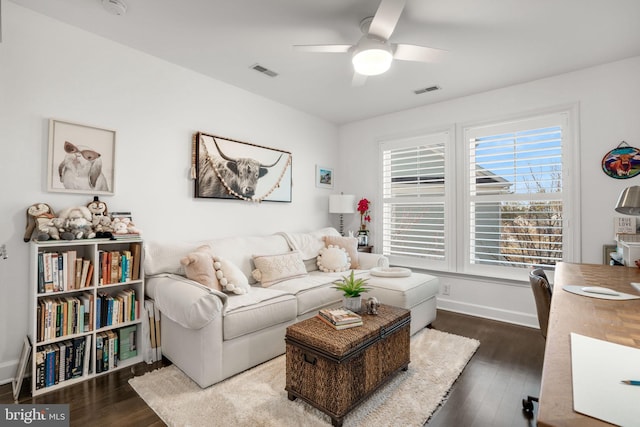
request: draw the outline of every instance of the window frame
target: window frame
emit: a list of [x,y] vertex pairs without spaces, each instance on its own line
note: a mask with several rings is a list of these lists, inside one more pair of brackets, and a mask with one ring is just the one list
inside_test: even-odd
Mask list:
[[[580,186],[579,177],[579,158],[578,141],[576,137],[577,123],[577,105],[569,105],[479,122],[464,123],[459,126],[459,135],[458,146],[462,147],[456,160],[464,167],[463,182],[457,191],[461,194],[458,201],[460,207],[457,221],[461,221],[462,232],[457,245],[458,250],[456,257],[458,261],[456,271],[467,275],[486,276],[508,279],[522,279],[522,272],[527,269],[520,267],[496,266],[471,263],[471,199],[469,181],[471,177],[470,158],[469,130],[496,127],[502,127],[501,133],[506,130],[514,131],[521,130],[527,126],[523,123],[537,123],[541,126],[547,126],[549,121],[559,118],[562,129],[562,177],[563,185],[561,195],[563,214],[563,250],[562,261],[577,262],[580,258],[580,215],[578,214]],[[548,274],[552,277],[554,269],[550,268]]]
[[[423,140],[430,141],[433,145],[438,144],[442,139],[444,150],[444,194],[441,198],[444,203],[444,231],[445,239],[444,260],[437,260],[407,256],[387,255],[392,265],[401,265],[406,267],[444,271],[454,271],[455,265],[455,230],[451,207],[454,203],[453,192],[455,185],[455,176],[449,166],[455,161],[455,126],[451,126],[423,130],[378,141],[379,159],[379,198],[382,202],[382,217],[380,234],[382,238],[380,243],[384,248],[384,236],[385,230],[384,211],[387,200],[384,193],[385,180],[384,161],[384,152],[388,149],[398,149],[406,147],[416,147],[421,144],[417,141]],[[409,201],[408,199],[396,200],[400,203]],[[421,199],[416,197],[411,200]]]

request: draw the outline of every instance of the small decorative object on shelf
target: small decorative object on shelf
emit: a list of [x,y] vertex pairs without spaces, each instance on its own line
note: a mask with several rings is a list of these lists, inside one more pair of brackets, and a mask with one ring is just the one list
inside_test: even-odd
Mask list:
[[345,308],[359,314],[362,307],[361,294],[370,290],[370,289],[365,286],[367,278],[355,278],[354,270],[351,270],[350,276],[344,276],[340,279],[333,282],[333,288],[337,289],[343,292],[343,303]]
[[359,247],[363,247],[368,246],[368,239],[369,235],[368,234],[368,230],[364,229],[362,229],[358,231],[358,237],[357,235],[358,241],[358,245]]
[[370,201],[366,198],[362,198],[358,203],[357,209],[361,216],[361,222],[360,229],[364,230],[368,229],[366,223],[370,222],[371,218],[369,212]]
[[377,298],[375,297],[369,297],[366,302],[367,314],[373,315],[377,315],[380,304]]
[[368,246],[369,242],[369,230],[367,230],[367,223],[371,221],[371,217],[369,213],[370,201],[365,198],[361,198],[358,203],[357,209],[360,214],[361,218],[360,229],[358,232],[358,246]]

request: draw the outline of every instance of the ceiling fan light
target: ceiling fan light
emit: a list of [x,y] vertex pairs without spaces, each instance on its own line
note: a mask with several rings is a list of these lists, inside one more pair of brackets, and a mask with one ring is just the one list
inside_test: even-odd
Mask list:
[[378,48],[360,50],[353,55],[352,62],[357,73],[368,76],[372,76],[381,74],[385,72],[390,68],[393,57],[391,53],[387,50]]

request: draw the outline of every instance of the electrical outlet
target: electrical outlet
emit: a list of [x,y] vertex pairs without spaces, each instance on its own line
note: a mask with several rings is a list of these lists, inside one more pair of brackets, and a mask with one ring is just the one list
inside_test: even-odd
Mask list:
[[445,284],[443,285],[442,294],[445,295],[450,295],[450,284]]

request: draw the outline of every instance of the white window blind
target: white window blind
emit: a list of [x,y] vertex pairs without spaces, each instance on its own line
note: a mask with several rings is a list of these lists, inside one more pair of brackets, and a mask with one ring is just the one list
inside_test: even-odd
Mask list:
[[446,218],[446,189],[445,180],[447,163],[445,152],[449,133],[439,133],[398,141],[392,141],[381,144],[383,179],[383,253],[395,261],[399,259],[417,259],[434,262],[445,262],[447,253]]
[[468,266],[483,265],[522,268],[531,266],[552,267],[563,258],[564,228],[563,208],[565,203],[563,189],[563,131],[566,124],[566,114],[559,113],[547,116],[485,126],[466,128],[464,133],[468,148],[467,216]]

